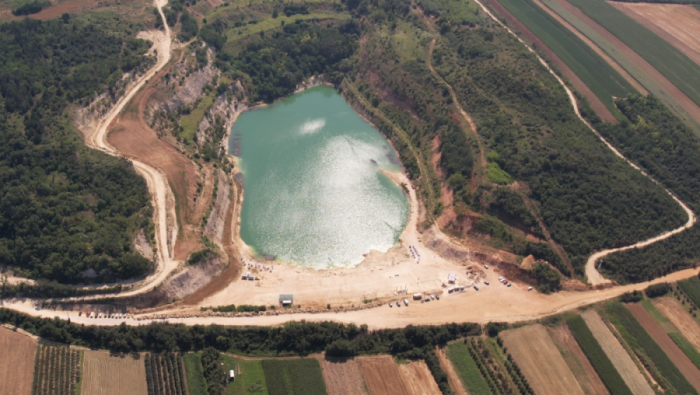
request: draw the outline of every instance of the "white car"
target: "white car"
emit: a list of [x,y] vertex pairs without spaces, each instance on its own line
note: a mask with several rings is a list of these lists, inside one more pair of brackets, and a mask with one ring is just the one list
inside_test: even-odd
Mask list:
[[390,308],[393,307],[393,303],[389,302],[391,303],[388,304]]
[[488,265],[484,265],[485,270],[486,269],[489,269],[489,266]]
[[530,286],[528,287],[528,291],[530,291],[534,288],[531,286]]

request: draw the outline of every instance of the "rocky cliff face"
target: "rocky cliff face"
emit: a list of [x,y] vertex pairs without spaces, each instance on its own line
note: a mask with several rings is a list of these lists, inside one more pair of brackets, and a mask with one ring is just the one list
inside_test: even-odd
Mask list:
[[198,127],[197,136],[197,143],[200,148],[207,143],[211,143],[218,144],[223,154],[229,154],[229,146],[228,142],[233,124],[240,114],[248,109],[248,99],[245,90],[239,80],[228,87],[227,91],[217,97]]

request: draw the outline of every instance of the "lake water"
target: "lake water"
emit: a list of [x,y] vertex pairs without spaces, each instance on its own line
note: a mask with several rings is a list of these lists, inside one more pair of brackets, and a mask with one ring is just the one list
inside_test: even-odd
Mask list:
[[370,249],[385,251],[395,244],[405,225],[408,215],[408,202],[403,190],[379,170],[383,169],[392,172],[400,171],[396,154],[380,133],[360,117],[354,111],[334,89],[320,86],[310,89],[268,106],[243,113],[234,124],[231,141],[231,152],[237,155],[244,178],[245,193],[241,216],[241,238],[259,255],[275,255],[277,260],[315,268],[351,266],[360,262]]

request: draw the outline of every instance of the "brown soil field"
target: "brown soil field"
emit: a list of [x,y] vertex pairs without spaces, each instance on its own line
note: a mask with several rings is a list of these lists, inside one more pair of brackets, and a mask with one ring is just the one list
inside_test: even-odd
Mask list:
[[576,340],[571,333],[567,325],[563,325],[549,330],[551,336],[569,367],[586,394],[609,394],[609,392]]
[[590,310],[581,314],[592,333],[625,382],[633,393],[639,395],[654,395],[655,393],[650,386],[630,356],[610,330],[595,311]]
[[569,67],[566,63],[562,60],[542,41],[521,22],[496,0],[485,0],[489,7],[506,19],[509,25],[514,31],[519,32],[522,37],[536,45],[537,49],[545,53],[550,62],[559,69],[562,74],[573,86],[578,91],[589,101],[591,107],[602,120],[613,123],[617,123],[616,119],[608,109],[581,79]]
[[408,364],[400,364],[399,369],[404,377],[404,381],[410,389],[408,394],[423,395],[441,395],[442,393],[439,388],[425,362],[421,360],[422,361],[415,361]]
[[679,103],[694,119],[700,122],[700,107],[697,105],[652,66],[614,35],[608,31],[567,1],[565,0],[555,0],[563,7],[602,36],[615,47],[625,56],[635,63],[644,72]]
[[391,356],[386,355],[382,356],[360,357],[356,359],[359,365],[367,387],[367,389],[370,395],[400,395],[413,394],[404,379],[403,375]]
[[697,63],[700,64],[700,21],[700,11],[691,5],[611,2],[612,5],[632,18],[673,45]]
[[124,394],[137,395],[147,395],[146,375],[144,362],[141,356],[137,359],[130,355],[124,356],[113,356],[106,352],[92,351],[85,351],[84,362],[82,388],[82,393],[94,395],[120,395]]
[[695,389],[700,391],[700,371],[687,356],[675,343],[668,335],[664,329],[660,326],[640,303],[626,305],[627,307],[647,332],[658,344],[668,356]]
[[664,316],[668,318],[687,340],[698,350],[700,350],[700,326],[680,304],[677,300],[669,297],[664,297],[656,300],[653,303],[657,309],[661,311]]
[[0,328],[0,364],[0,394],[11,394],[16,395],[31,394],[32,388],[35,356],[37,341],[27,336],[13,331],[6,328]]
[[457,395],[468,395],[464,385],[461,381],[449,358],[446,355],[444,350],[436,347],[435,350],[436,356],[437,356],[441,366],[447,375],[449,384],[453,391]]
[[324,358],[319,355],[318,359],[321,366],[323,378],[326,384],[326,388],[329,395],[343,395],[348,394],[367,395],[367,391],[358,363],[354,359],[334,358],[330,357]]
[[572,395],[576,394],[583,395],[584,393],[576,378],[555,345],[545,327],[540,324],[536,324],[505,331],[500,334],[505,346],[521,370],[534,392],[540,395],[550,394],[554,395],[567,394]]

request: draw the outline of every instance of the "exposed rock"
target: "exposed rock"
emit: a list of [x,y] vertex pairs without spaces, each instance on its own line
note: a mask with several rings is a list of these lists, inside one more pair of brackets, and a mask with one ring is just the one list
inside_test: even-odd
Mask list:
[[211,139],[207,132],[218,123],[222,123],[225,131],[223,138],[219,143],[221,148],[223,148],[225,153],[229,154],[229,141],[231,130],[235,121],[240,114],[248,109],[248,99],[245,90],[239,80],[231,84],[226,92],[218,96],[198,126],[197,135],[197,144],[201,148],[205,142]]
[[133,246],[135,250],[140,254],[147,259],[153,261],[155,254],[151,246],[148,242],[145,236],[143,229],[140,229],[136,235],[133,242]]
[[228,261],[223,257],[218,255],[214,255],[198,265],[186,267],[183,271],[165,281],[161,287],[157,291],[163,293],[166,300],[181,299],[193,293],[210,282],[213,278],[221,273],[226,268]]
[[217,169],[218,186],[214,206],[209,216],[204,232],[207,236],[220,242],[222,242],[226,217],[231,201],[231,187],[225,174],[221,169]]
[[520,267],[526,270],[530,270],[535,265],[536,261],[532,254],[523,259],[521,263]]

